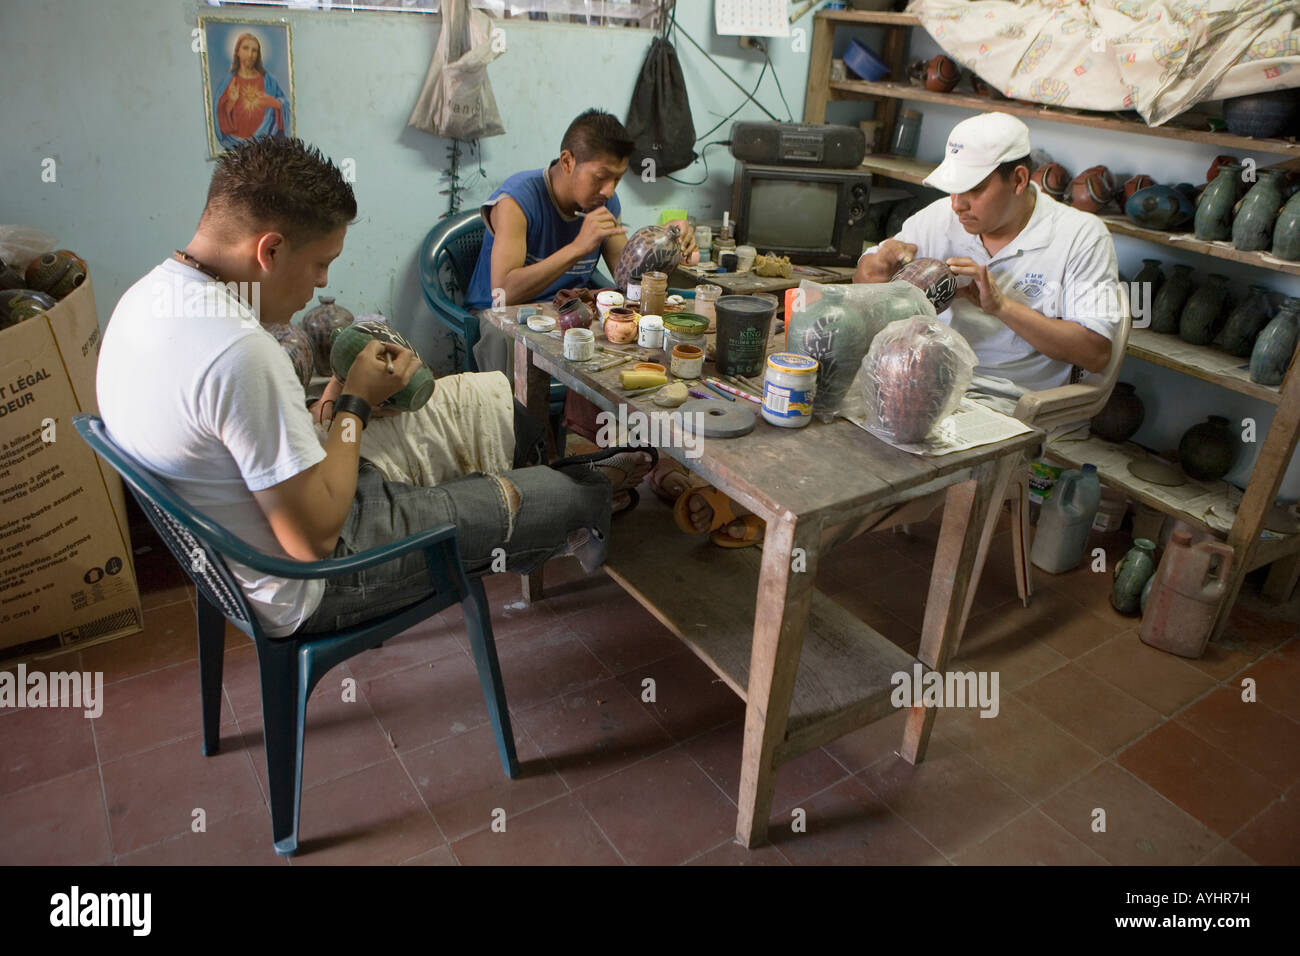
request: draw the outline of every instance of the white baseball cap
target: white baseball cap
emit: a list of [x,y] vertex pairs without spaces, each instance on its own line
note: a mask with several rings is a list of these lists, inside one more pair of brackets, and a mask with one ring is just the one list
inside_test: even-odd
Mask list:
[[950,194],[969,191],[985,179],[1003,162],[1026,157],[1030,154],[1029,130],[1022,121],[1006,113],[992,112],[978,115],[958,123],[950,132],[943,161],[922,183]]

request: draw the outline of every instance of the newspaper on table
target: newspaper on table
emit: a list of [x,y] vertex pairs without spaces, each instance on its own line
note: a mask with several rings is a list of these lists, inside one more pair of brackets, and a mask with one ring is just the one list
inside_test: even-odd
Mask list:
[[[1030,426],[964,396],[954,414],[939,422],[923,442],[908,444],[897,444],[877,435],[881,440],[903,451],[927,457],[938,457],[962,450],[1002,441],[1033,430]],[[868,426],[868,415],[863,405],[841,411],[845,418],[875,435]]]

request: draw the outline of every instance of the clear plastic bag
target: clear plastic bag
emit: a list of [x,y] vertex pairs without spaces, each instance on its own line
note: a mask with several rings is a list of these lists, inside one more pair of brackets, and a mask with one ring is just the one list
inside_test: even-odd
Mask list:
[[820,362],[813,415],[823,422],[829,422],[844,409],[862,360],[877,334],[893,321],[915,315],[936,315],[922,290],[906,282],[863,284],[818,284],[806,280],[799,285],[803,306],[797,301],[787,322],[786,351],[808,356]]
[[0,260],[21,275],[33,259],[54,249],[55,238],[40,230],[30,226],[18,225],[0,225]]
[[923,441],[938,424],[954,412],[971,383],[977,359],[969,344],[961,335],[933,317],[919,315],[891,323],[877,335],[861,364],[860,384],[866,406],[867,430],[892,444],[914,444]]

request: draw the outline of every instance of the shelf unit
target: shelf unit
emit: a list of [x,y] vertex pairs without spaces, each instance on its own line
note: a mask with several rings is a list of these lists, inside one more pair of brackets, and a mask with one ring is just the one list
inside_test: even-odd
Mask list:
[[[904,82],[907,31],[921,22],[912,14],[845,10],[820,12],[815,18],[804,122],[823,123],[828,101],[866,98],[876,101],[876,118],[887,132],[893,125],[900,100],[938,103],[979,112],[1000,111],[1032,119],[1284,156],[1293,168],[1300,159],[1300,143],[1279,139],[1258,139],[1167,124],[1157,127],[1117,114],[1094,113],[963,93],[938,93]],[[1263,591],[1274,599],[1287,600],[1300,578],[1300,534],[1281,536],[1264,531],[1264,524],[1300,438],[1300,376],[1294,360],[1279,389],[1251,383],[1243,360],[1211,348],[1192,346],[1176,337],[1135,328],[1125,353],[1149,362],[1268,403],[1277,409],[1238,507],[1236,519],[1225,539],[1236,553],[1229,585],[1213,634],[1216,639],[1223,630],[1246,573],[1267,564],[1273,565]],[[1103,482],[1190,525],[1223,536],[1205,522],[1206,509],[1233,498],[1227,483],[1189,482],[1174,489],[1155,485],[1131,475],[1127,462],[1148,452],[1138,446],[1090,439],[1050,444],[1047,454],[1071,466],[1095,462]],[[1285,262],[1260,253],[1240,252],[1225,242],[1205,242],[1184,234],[1142,229],[1121,216],[1101,216],[1109,232],[1285,275],[1300,276],[1300,263]],[[835,28],[842,26],[883,26],[882,58],[891,69],[891,81],[830,80]],[[920,185],[936,165],[901,156],[874,154],[866,156],[861,168],[883,178]]]

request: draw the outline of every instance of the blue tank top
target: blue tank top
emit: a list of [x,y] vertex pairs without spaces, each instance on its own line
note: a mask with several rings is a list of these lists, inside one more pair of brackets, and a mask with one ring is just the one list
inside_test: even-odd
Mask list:
[[[527,221],[525,265],[532,265],[550,256],[574,240],[581,230],[582,218],[564,219],[551,197],[541,168],[511,175],[480,209],[486,225],[490,208],[503,196],[510,196],[522,209]],[[483,309],[492,306],[492,295],[490,270],[494,238],[489,225],[486,231],[475,269],[466,294],[465,307],[469,309]],[[559,290],[585,286],[599,261],[601,253],[598,248],[575,264],[536,297],[538,301],[550,300]],[[617,217],[621,215],[621,205],[616,193],[605,206]]]

